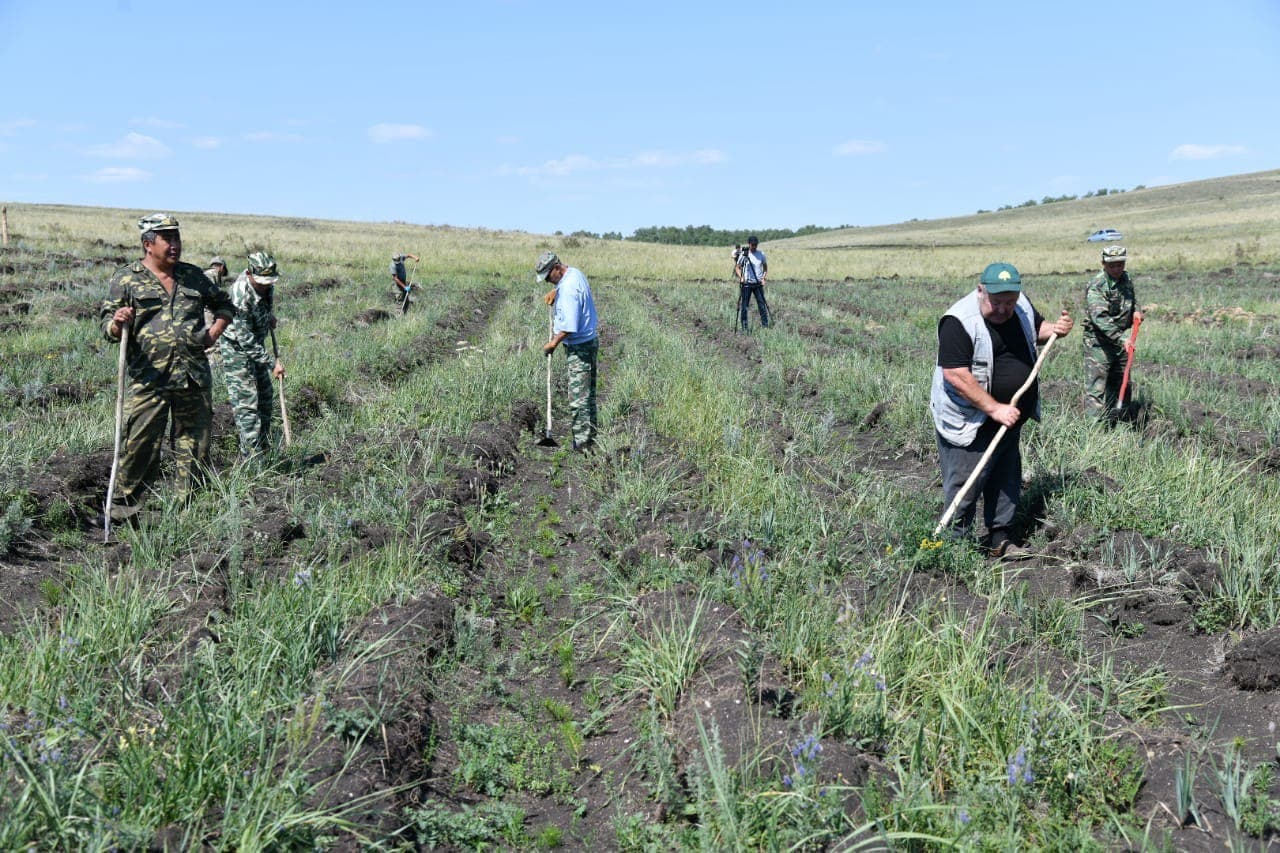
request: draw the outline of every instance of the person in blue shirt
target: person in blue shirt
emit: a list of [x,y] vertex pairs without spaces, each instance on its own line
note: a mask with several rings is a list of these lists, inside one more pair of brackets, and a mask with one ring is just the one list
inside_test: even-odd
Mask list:
[[570,406],[573,450],[586,452],[593,447],[598,428],[597,421],[596,386],[598,346],[597,316],[592,293],[586,276],[578,269],[566,266],[553,252],[547,251],[539,257],[534,271],[539,282],[548,281],[556,287],[545,295],[546,305],[554,307],[552,336],[542,351],[549,357],[561,343],[565,346]]

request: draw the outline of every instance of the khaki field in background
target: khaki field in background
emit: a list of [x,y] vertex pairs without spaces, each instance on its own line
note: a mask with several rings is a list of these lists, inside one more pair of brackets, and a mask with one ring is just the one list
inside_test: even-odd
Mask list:
[[[1280,259],[1280,170],[1276,170],[961,217],[839,230],[766,244],[774,280],[797,279],[837,280],[889,277],[948,279],[976,275],[986,264],[999,259],[1013,263],[1025,274],[1076,273],[1096,268],[1098,246],[1084,239],[1100,227],[1123,231],[1133,267],[1206,271],[1241,263],[1274,263]],[[728,279],[731,265],[728,248],[678,246],[405,223],[362,223],[282,217],[172,211],[182,220],[186,260],[201,264],[214,254],[241,259],[251,247],[269,247],[286,264],[292,261],[335,262],[358,268],[386,264],[392,251],[410,251],[422,256],[419,277],[447,277],[451,271],[517,277],[528,274],[538,253],[550,247],[597,278],[682,279]],[[153,211],[49,205],[8,204],[11,239],[70,249],[85,241],[98,246],[116,246],[129,258],[139,246],[135,218]],[[157,209],[164,209],[162,191],[157,193]]]

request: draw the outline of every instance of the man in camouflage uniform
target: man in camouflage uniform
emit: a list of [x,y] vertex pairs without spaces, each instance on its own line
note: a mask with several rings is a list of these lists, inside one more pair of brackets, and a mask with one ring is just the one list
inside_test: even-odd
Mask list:
[[[212,419],[211,372],[205,353],[221,336],[236,312],[226,294],[207,280],[198,266],[181,262],[181,240],[178,221],[170,215],[159,213],[138,220],[144,258],[115,272],[100,311],[102,331],[108,341],[119,342],[126,325],[130,331],[126,356],[129,380],[126,421],[117,478],[119,503],[111,508],[113,517],[125,517],[143,498],[146,489],[158,474],[164,435],[172,419],[176,469],[176,494],[182,502],[188,501],[208,459]],[[213,322],[207,325],[204,310],[212,311]]]
[[211,259],[209,267],[204,270],[205,276],[216,286],[221,287],[228,274],[228,268],[223,258],[219,256],[215,256]]
[[278,279],[277,265],[269,254],[260,251],[249,254],[248,265],[231,286],[231,299],[237,315],[219,344],[225,379],[238,430],[241,458],[249,458],[269,449],[270,427],[273,408],[272,377],[281,378],[285,372],[281,363],[265,350],[265,341],[277,324],[273,309],[273,288]]
[[1126,270],[1127,250],[1122,246],[1109,246],[1102,250],[1102,271],[1087,284],[1083,337],[1087,411],[1100,420],[1113,422],[1123,414],[1126,401],[1118,400],[1126,361],[1132,349],[1126,334],[1142,316],[1137,304],[1132,280]]
[[542,350],[549,357],[562,342],[565,346],[574,450],[584,452],[592,449],[597,429],[596,383],[598,350],[597,319],[593,297],[587,278],[580,270],[565,266],[554,253],[547,251],[539,257],[535,270],[538,282],[549,281],[557,287],[546,294],[544,301],[549,306],[554,306],[553,336]]

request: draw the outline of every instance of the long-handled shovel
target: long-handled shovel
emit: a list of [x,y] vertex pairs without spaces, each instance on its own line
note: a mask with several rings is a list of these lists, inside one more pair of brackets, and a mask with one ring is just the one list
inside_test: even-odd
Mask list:
[[[279,377],[280,393],[280,402],[285,448],[289,447],[291,443],[291,434],[289,421],[287,413],[287,407],[285,395],[284,379],[283,375]],[[274,356],[277,362],[279,362],[279,352],[276,337],[273,328],[270,333]]]
[[1141,316],[1135,316],[1133,322],[1131,335],[1129,340],[1128,353],[1121,386],[1118,397],[1118,404],[1122,409],[1126,403],[1126,393],[1128,388],[1130,376],[1130,372],[1134,358],[1136,340],[1141,322]]
[[[552,424],[552,353],[546,353],[546,382],[547,392],[546,415],[546,428],[544,437],[537,442],[538,446],[547,447],[558,447],[558,443],[551,436]],[[554,308],[549,308],[549,336],[554,338]]]
[[410,299],[410,295],[413,285],[413,278],[416,271],[417,261],[414,261],[410,274],[403,293],[402,316],[407,313]]
[[110,542],[111,514],[115,485],[117,478],[121,446],[124,411],[125,377],[129,331],[129,325],[122,325],[118,365],[117,398],[116,409],[113,456],[104,509],[104,544]]
[[[999,443],[1010,427],[1002,425],[991,441],[987,449],[933,531],[933,536],[937,537],[944,528],[949,524],[958,508],[968,493],[993,454]],[[1046,356],[1058,336],[1055,332],[1048,340],[1042,350],[1029,377],[1013,396],[1008,405],[1015,406],[1024,393],[1036,379]]]

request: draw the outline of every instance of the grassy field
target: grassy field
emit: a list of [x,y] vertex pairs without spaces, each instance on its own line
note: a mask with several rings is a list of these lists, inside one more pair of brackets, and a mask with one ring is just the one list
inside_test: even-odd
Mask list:
[[[277,304],[294,442],[261,465],[239,465],[223,385],[216,386],[215,471],[191,507],[174,506],[163,493],[108,546],[95,526],[112,457],[115,352],[97,331],[96,310],[114,267],[136,256],[136,212],[9,204],[10,242],[0,259],[0,659],[0,849],[889,849],[1235,849],[1266,846],[1280,827],[1272,629],[1280,622],[1277,362],[1280,358],[1277,172],[947,220],[833,232],[767,245],[776,328],[735,334],[728,251],[513,233],[180,212],[187,261],[269,247],[283,268]],[[1009,564],[930,536],[942,505],[927,397],[938,317],[993,259],[1018,264],[1040,309],[1078,311],[1100,247],[1083,241],[1100,226],[1124,230],[1140,299],[1148,308],[1134,374],[1146,419],[1109,430],[1085,420],[1079,332],[1055,345],[1043,374],[1044,420],[1023,435],[1025,493],[1020,525],[1034,558]],[[602,320],[600,453],[569,453],[560,356],[553,424],[561,448],[541,449],[546,314],[530,267],[547,247],[590,276]],[[386,267],[393,250],[421,254],[419,300],[404,318],[392,313]]]

